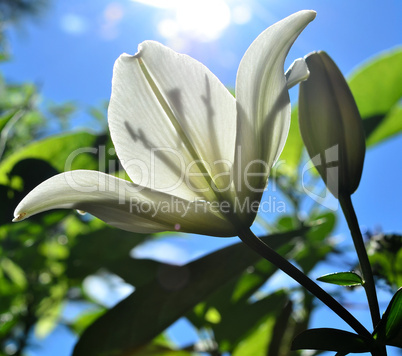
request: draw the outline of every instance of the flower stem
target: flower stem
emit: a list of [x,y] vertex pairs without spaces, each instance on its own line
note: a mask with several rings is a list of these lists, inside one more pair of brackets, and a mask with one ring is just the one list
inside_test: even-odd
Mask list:
[[361,232],[359,226],[357,218],[351,199],[350,195],[347,194],[339,196],[339,201],[348,224],[359,261],[364,281],[364,287],[367,297],[371,315],[373,325],[374,329],[380,320],[380,314],[378,301],[374,281],[373,275]]
[[372,336],[366,328],[348,311],[332,297],[301,271],[271,248],[255,235],[253,233],[249,228],[240,231],[238,236],[243,242],[264,258],[273,264],[284,272],[305,288],[320,300],[332,310],[341,318],[362,337],[369,340],[372,340]]

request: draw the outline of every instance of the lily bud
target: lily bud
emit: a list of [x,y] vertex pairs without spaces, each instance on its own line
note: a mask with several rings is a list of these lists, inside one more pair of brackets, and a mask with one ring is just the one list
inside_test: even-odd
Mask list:
[[305,59],[310,72],[309,78],[300,84],[299,99],[299,121],[302,138],[313,163],[331,192],[336,197],[344,194],[351,195],[357,188],[361,178],[365,153],[365,136],[361,118],[356,103],[345,79],[339,69],[330,57],[324,51],[310,53]]

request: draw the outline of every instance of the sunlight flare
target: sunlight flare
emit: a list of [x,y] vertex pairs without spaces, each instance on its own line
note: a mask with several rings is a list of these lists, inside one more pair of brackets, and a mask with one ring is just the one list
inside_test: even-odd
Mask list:
[[227,3],[223,0],[206,0],[202,1],[194,0],[170,0],[165,1],[153,0],[132,0],[141,3],[161,9],[174,11],[174,16],[163,19],[158,25],[158,29],[161,35],[167,38],[174,38],[179,34],[194,39],[205,42],[214,40],[220,37],[221,33],[230,25],[231,19],[231,12]]

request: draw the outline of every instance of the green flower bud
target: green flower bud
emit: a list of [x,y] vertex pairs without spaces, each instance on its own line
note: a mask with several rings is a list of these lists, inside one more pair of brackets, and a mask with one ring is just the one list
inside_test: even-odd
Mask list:
[[299,121],[302,138],[313,163],[331,192],[336,197],[344,194],[351,195],[357,188],[361,178],[365,153],[365,136],[361,118],[356,103],[345,79],[339,69],[330,57],[324,51],[310,53],[305,59],[311,74],[308,79],[300,84],[299,101]]

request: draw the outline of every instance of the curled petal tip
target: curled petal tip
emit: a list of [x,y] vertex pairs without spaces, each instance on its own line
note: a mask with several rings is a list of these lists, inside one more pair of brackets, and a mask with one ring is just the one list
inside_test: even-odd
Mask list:
[[116,63],[123,60],[128,60],[132,58],[135,58],[137,56],[138,52],[134,55],[133,55],[126,53],[122,53],[118,58],[115,63]]
[[315,18],[317,14],[318,13],[314,10],[303,10],[303,12],[307,13],[311,16],[311,20],[315,19]]
[[298,18],[303,19],[304,22],[305,20],[305,25],[314,20],[317,14],[316,11],[312,10],[302,10],[297,12],[292,14],[293,15],[288,16],[288,19],[293,19]]
[[144,42],[143,42],[139,44],[137,48],[137,52],[134,54],[134,58],[138,58],[140,57],[143,50],[144,44]]
[[159,44],[157,41],[147,40],[139,44],[138,47],[136,54],[134,56],[130,56],[136,58],[140,58],[148,46],[159,45]]
[[16,214],[13,220],[11,221],[14,222],[18,222],[23,220],[27,217],[27,213],[25,212],[20,213]]

